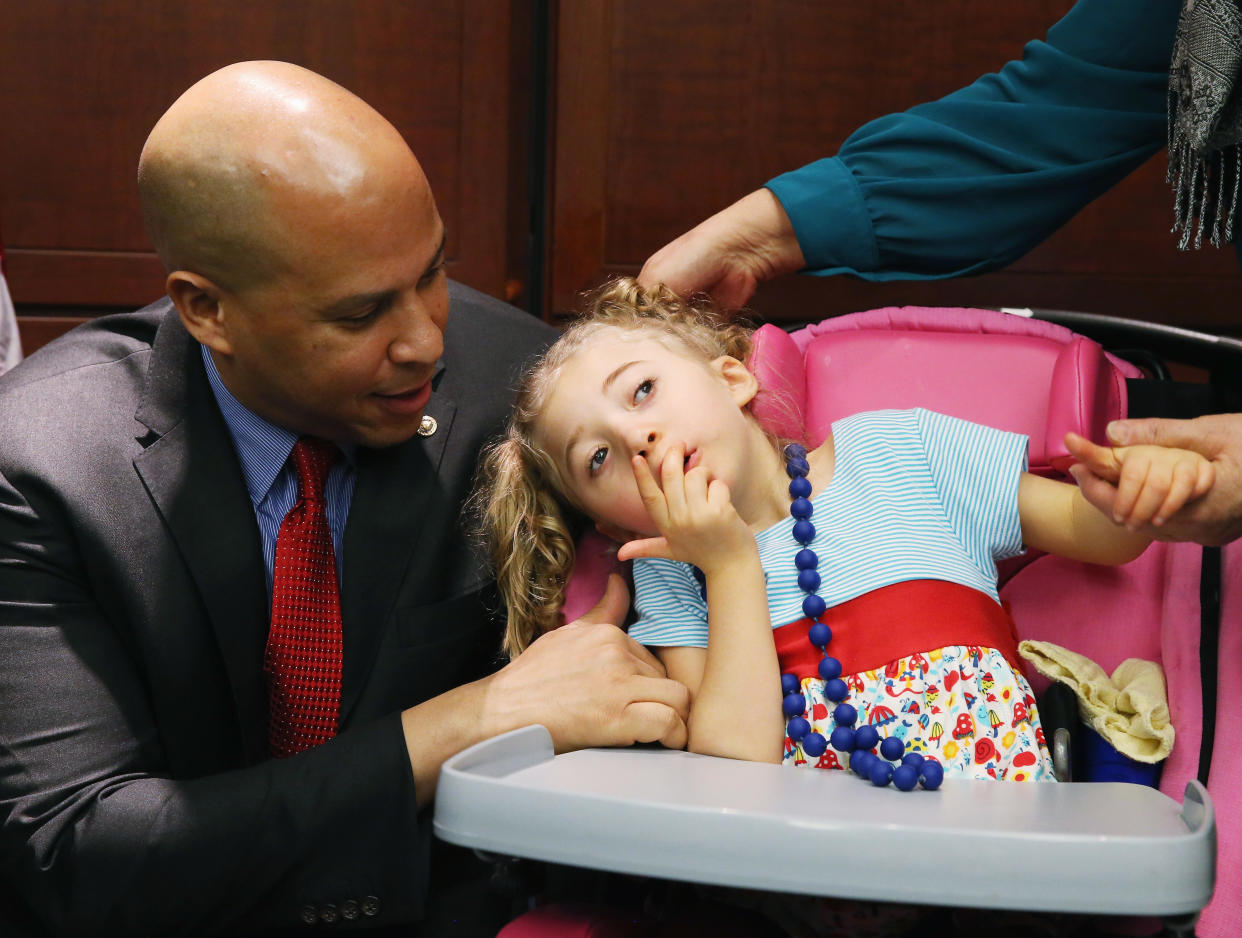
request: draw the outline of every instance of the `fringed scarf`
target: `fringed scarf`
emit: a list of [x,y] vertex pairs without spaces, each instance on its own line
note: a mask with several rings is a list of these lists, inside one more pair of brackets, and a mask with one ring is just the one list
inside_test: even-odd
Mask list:
[[1187,249],[1194,229],[1194,247],[1201,247],[1205,226],[1214,246],[1233,239],[1233,228],[1242,171],[1242,14],[1238,0],[1185,0],[1177,27],[1170,70],[1169,111],[1169,166],[1167,178],[1175,190],[1175,232],[1181,232],[1178,248]]

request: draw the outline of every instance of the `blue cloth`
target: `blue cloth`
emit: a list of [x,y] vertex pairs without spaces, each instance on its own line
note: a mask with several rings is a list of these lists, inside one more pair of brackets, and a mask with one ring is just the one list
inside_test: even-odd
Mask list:
[[[918,579],[937,579],[975,588],[998,602],[996,561],[1023,551],[1017,497],[1020,474],[1027,468],[1027,437],[921,409],[865,412],[832,423],[835,461],[831,479],[821,492],[813,494],[815,538],[808,546],[819,556],[820,594],[830,608],[886,585]],[[664,559],[638,559],[632,566],[638,619],[628,631],[639,642],[653,646],[706,647],[708,639],[707,607],[689,565]],[[794,557],[800,546],[792,536],[793,518],[787,518],[757,534],[757,547],[764,572],[773,629],[802,618],[803,591],[797,586]]]
[[[208,350],[202,346],[202,356],[209,383],[233,441],[260,531],[269,600],[272,592],[275,545],[280,526],[285,516],[297,501],[297,475],[289,457],[299,436],[260,417],[238,402],[224,384]],[[355,483],[353,448],[341,446],[344,457],[332,465],[325,486],[326,511],[334,546],[338,584],[343,583],[343,539]]]
[[1166,143],[1168,71],[1180,4],[1177,0],[1081,0],[1041,40],[1027,44],[1022,58],[944,98],[872,121],[851,134],[835,157],[820,160],[767,182],[790,217],[810,274],[825,275],[848,273],[870,281],[945,278],[1000,268],[1020,257],[1061,226],[1081,208],[1130,173]]

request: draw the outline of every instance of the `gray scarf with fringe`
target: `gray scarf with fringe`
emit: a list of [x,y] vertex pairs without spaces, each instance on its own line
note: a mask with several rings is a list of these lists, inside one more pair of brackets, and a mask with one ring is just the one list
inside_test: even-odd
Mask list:
[[1175,197],[1174,233],[1181,232],[1178,248],[1188,248],[1193,228],[1195,248],[1201,247],[1205,226],[1214,246],[1233,239],[1234,218],[1242,172],[1242,14],[1238,0],[1185,0],[1177,27],[1170,70],[1169,109],[1169,165],[1167,180],[1173,185]]

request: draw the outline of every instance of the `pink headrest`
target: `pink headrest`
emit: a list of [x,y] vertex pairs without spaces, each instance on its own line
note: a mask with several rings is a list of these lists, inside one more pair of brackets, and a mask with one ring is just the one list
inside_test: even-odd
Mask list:
[[763,389],[752,405],[756,416],[779,435],[816,445],[826,437],[834,420],[865,410],[924,407],[1029,436],[1032,471],[1064,471],[1071,461],[1062,441],[1067,430],[1101,441],[1107,421],[1123,416],[1126,408],[1125,374],[1138,372],[1107,355],[1099,345],[1060,327],[992,311],[905,307],[857,313],[828,320],[791,335],[769,324],[757,330],[750,365]]

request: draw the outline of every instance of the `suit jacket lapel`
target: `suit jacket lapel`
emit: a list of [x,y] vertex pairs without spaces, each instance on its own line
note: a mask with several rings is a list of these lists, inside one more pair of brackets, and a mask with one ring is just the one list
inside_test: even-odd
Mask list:
[[150,430],[140,441],[146,448],[133,463],[184,558],[219,644],[236,707],[247,763],[266,755],[266,694],[262,671],[268,606],[260,541],[252,507],[227,429],[215,403],[203,369],[199,347],[183,329],[173,309],[161,325],[154,342],[144,397],[135,418]]
[[430,595],[431,589],[423,584],[407,584],[423,528],[421,523],[429,501],[439,495],[438,469],[456,412],[455,402],[434,393],[425,412],[439,425],[430,437],[417,436],[404,444],[380,450],[359,449],[357,459],[357,478],[344,542],[344,579],[342,601],[344,653],[341,717],[342,724],[361,695],[400,593]]

